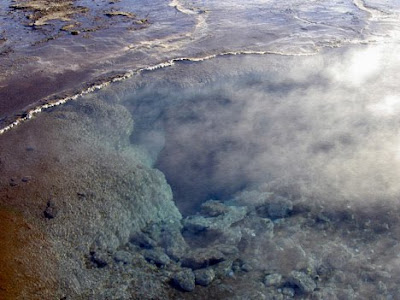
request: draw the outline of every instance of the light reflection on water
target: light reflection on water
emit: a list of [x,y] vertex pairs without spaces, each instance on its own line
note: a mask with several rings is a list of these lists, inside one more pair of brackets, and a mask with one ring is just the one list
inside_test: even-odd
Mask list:
[[356,50],[332,51],[319,56],[302,58],[272,56],[264,57],[242,57],[222,58],[199,64],[179,64],[175,67],[144,75],[139,81],[145,84],[129,94],[129,83],[122,83],[123,98],[132,111],[136,124],[136,131],[133,135],[133,141],[149,148],[156,166],[165,173],[170,183],[175,188],[177,205],[196,207],[201,202],[214,197],[227,199],[245,187],[252,187],[269,183],[278,186],[289,183],[297,186],[298,193],[319,198],[324,202],[335,201],[375,202],[382,197],[395,199],[400,191],[397,182],[398,165],[397,156],[397,137],[398,123],[394,117],[398,90],[395,78],[398,67],[393,50],[388,47],[362,47]]
[[[383,47],[363,47],[333,50],[311,57],[285,57],[277,55],[224,57],[199,63],[181,62],[170,68],[146,73],[114,86],[98,96],[113,101],[119,100],[129,109],[135,121],[135,128],[130,141],[147,153],[149,163],[162,171],[173,190],[175,202],[183,214],[190,217],[183,222],[187,224],[204,214],[201,205],[209,199],[219,200],[230,205],[232,210],[245,206],[255,215],[238,222],[242,239],[238,246],[241,258],[250,260],[257,265],[256,269],[288,275],[295,269],[316,277],[322,295],[350,298],[354,295],[362,297],[383,292],[389,299],[396,289],[398,260],[393,254],[398,245],[396,234],[400,225],[398,217],[400,188],[398,177],[400,169],[398,132],[400,127],[397,117],[399,88],[396,79],[400,66],[397,55],[397,44]],[[235,238],[235,230],[230,228],[221,236],[207,231],[198,232],[185,225],[184,237],[191,247],[213,247],[218,241],[227,247]],[[285,209],[272,212],[257,203],[272,194],[274,201],[288,201],[293,204],[293,211],[286,215]],[[266,216],[270,217],[274,225],[272,238],[269,225],[256,223]],[[255,278],[249,275],[249,282]]]

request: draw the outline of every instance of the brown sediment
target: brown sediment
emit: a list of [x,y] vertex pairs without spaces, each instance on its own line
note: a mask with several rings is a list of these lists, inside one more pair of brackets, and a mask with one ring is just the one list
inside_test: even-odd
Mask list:
[[110,17],[117,16],[122,16],[130,18],[135,18],[135,14],[129,12],[119,11],[107,11],[106,10],[105,15]]
[[[105,57],[100,55],[99,52],[109,53],[122,51],[116,46],[110,50],[109,46],[92,40],[91,34],[98,31],[104,31],[114,26],[119,26],[128,32],[132,32],[132,26],[135,30],[146,28],[148,24],[136,19],[135,14],[121,10],[114,9],[109,6],[115,2],[103,3],[102,9],[90,7],[90,14],[88,7],[77,6],[76,1],[22,0],[15,0],[11,2],[10,7],[15,17],[8,21],[16,22],[20,25],[30,25],[34,28],[25,28],[35,33],[27,46],[22,46],[7,38],[14,33],[6,28],[0,35],[0,127],[13,122],[20,116],[26,114],[29,110],[49,101],[73,95],[98,82],[104,82],[109,75],[110,69],[103,64],[110,64]],[[66,49],[65,44],[70,39],[80,39],[75,43],[71,43],[71,49],[67,49],[64,57],[53,49]],[[105,11],[110,16],[122,16],[113,18],[105,16]],[[45,47],[52,44],[53,48]],[[52,26],[46,26],[47,22]]]
[[38,71],[35,70],[25,78],[21,78],[21,74],[19,72],[4,82],[4,86],[0,90],[0,117],[8,116],[13,119],[13,113],[17,112],[22,113],[27,112],[23,109],[30,109],[29,105],[34,104],[54,93],[58,93],[75,88],[81,87],[83,82],[87,81],[91,72],[87,70],[71,71],[66,71],[62,73],[49,75],[44,72]]
[[44,234],[35,226],[24,218],[20,212],[1,206],[0,208],[0,299],[6,300],[10,299],[52,299],[55,294],[57,283],[55,272],[56,268],[55,259],[51,252],[51,247]]
[[28,25],[35,26],[42,26],[48,24],[48,22],[52,20],[71,21],[73,15],[78,14],[86,13],[88,10],[88,8],[80,6],[75,6],[73,1],[53,1],[34,0],[30,1],[18,1],[18,3],[9,6],[14,9],[22,9],[28,12],[27,18],[32,22]]
[[[34,165],[36,161],[28,157],[32,152],[16,146],[13,151],[7,151],[8,145],[16,145],[20,139],[17,133],[12,139],[2,140],[0,148],[0,269],[0,299],[55,299],[58,287],[58,258],[54,252],[52,244],[46,232],[43,214],[46,198],[41,195],[42,184],[35,184],[34,169],[32,173],[26,174],[21,167],[29,160]],[[44,164],[38,164],[38,172],[44,172],[48,167]],[[12,158],[17,151],[16,159]]]

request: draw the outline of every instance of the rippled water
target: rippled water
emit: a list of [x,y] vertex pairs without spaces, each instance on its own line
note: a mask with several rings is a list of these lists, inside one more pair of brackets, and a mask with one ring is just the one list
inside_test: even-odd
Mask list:
[[[344,1],[293,1],[286,3],[279,1],[248,1],[244,4],[236,1],[202,1],[194,3],[187,1],[175,1],[169,2],[156,0],[149,2],[135,1],[134,3],[122,1],[114,4],[107,4],[101,1],[77,1],[77,5],[81,5],[89,8],[89,13],[76,17],[84,34],[74,36],[58,30],[62,25],[58,23],[33,30],[29,27],[24,26],[26,17],[19,10],[13,11],[3,4],[0,15],[4,30],[2,34],[7,39],[1,46],[7,55],[3,56],[3,86],[8,87],[2,95],[0,117],[7,123],[13,120],[12,113],[22,110],[28,110],[45,100],[51,102],[65,94],[73,94],[84,88],[83,81],[90,85],[101,82],[107,82],[110,78],[165,63],[177,58],[202,59],[225,53],[277,53],[287,55],[301,55],[314,54],[324,48],[353,44],[383,42],[398,38],[398,4],[394,2]],[[124,19],[104,19],[103,12],[111,9],[134,12],[139,20],[145,19],[150,23],[138,28],[132,21]],[[16,80],[28,73],[38,78],[28,86],[36,92],[30,94],[23,91],[26,87]],[[13,97],[11,89],[20,90],[20,97]],[[53,88],[46,86],[45,81],[54,81]]]

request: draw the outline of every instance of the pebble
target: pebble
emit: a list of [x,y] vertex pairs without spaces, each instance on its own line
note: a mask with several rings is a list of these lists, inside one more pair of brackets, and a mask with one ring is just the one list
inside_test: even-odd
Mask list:
[[276,273],[274,274],[270,274],[265,276],[263,283],[268,287],[273,286],[277,286],[281,284],[282,276],[282,275]]
[[114,255],[114,260],[118,263],[128,264],[131,263],[132,259],[132,255],[128,251],[124,251],[120,250],[122,251],[117,251]]
[[157,265],[158,266],[164,266],[169,264],[171,260],[170,259],[162,250],[158,249],[151,249],[143,251],[143,255],[145,259],[149,262]]
[[55,204],[56,203],[52,200],[50,200],[47,202],[47,206],[44,212],[44,214],[45,218],[50,219],[52,219],[56,217],[58,213],[58,209]]
[[206,286],[207,286],[212,283],[212,282],[215,278],[215,273],[213,269],[209,268],[204,268],[206,269],[199,269],[195,271],[194,270],[195,278],[195,283],[199,285]]
[[225,256],[222,252],[217,249],[211,248],[200,249],[202,248],[190,252],[187,256],[183,258],[181,262],[183,267],[187,267],[193,269],[199,269],[214,265],[224,261],[225,260]]
[[286,287],[282,289],[282,294],[289,297],[294,297],[295,295],[295,291],[294,289],[289,287]]
[[91,261],[99,268],[103,268],[107,266],[108,264],[107,259],[106,261],[106,256],[101,254],[97,252],[92,252],[91,255]]
[[223,278],[227,276],[232,273],[232,268],[233,262],[231,261],[224,261],[220,263],[218,263],[215,267],[215,272],[217,277]]
[[185,269],[173,275],[173,283],[179,288],[183,290],[188,292],[192,292],[194,290],[195,286],[195,275],[191,269]]
[[292,271],[290,274],[289,282],[294,285],[298,287],[301,292],[307,294],[311,293],[315,290],[316,286],[316,285],[313,279],[305,273],[296,271]]
[[138,245],[139,247],[147,249],[151,249],[157,246],[157,242],[145,234],[143,233],[139,233],[130,239],[130,243],[133,244]]
[[242,265],[241,268],[244,272],[249,272],[253,270],[253,268],[250,264],[246,263]]
[[32,178],[31,176],[25,176],[20,180],[25,183],[29,182]]
[[229,212],[229,208],[225,205],[219,201],[214,200],[210,200],[202,204],[201,209],[203,214],[208,215],[206,216],[214,217],[225,214],[225,213]]

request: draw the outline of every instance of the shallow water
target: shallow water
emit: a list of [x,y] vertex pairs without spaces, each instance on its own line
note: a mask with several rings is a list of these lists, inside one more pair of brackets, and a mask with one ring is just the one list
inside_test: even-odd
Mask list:
[[[76,16],[68,23],[79,24],[80,35],[72,35],[59,29],[64,23],[57,21],[39,28],[29,27],[25,12],[9,8],[10,2],[3,3],[0,12],[0,21],[3,26],[0,63],[3,89],[0,105],[0,118],[2,128],[16,119],[16,114],[69,95],[78,93],[88,85],[97,84],[145,68],[169,64],[171,60],[183,58],[199,60],[227,53],[276,53],[286,55],[308,55],[317,53],[321,49],[346,45],[391,41],[398,38],[398,5],[392,1],[388,3],[361,1],[293,1],[289,4],[278,1],[246,1],[245,5],[236,1],[202,1],[198,2],[182,1],[155,1],[144,1],[107,3],[103,1],[77,1],[75,5],[81,5],[89,9],[88,13]],[[104,11],[119,10],[137,14],[135,19],[113,18],[104,17]],[[136,22],[146,20],[142,26]],[[27,87],[33,92],[27,93]],[[17,97],[13,91],[19,91]]]
[[277,55],[224,57],[201,63],[179,63],[171,68],[143,74],[140,78],[134,78],[111,88],[132,113],[136,127],[131,140],[150,152],[155,166],[165,173],[170,184],[176,189],[178,206],[195,206],[209,198],[227,199],[243,188],[264,185],[291,185],[301,195],[320,198],[323,202],[344,201],[369,203],[389,198],[395,200],[399,191],[397,183],[398,148],[397,141],[398,122],[395,117],[398,106],[396,76],[399,66],[396,45],[366,46],[327,51],[319,55],[310,57],[284,57]]
[[[124,23],[116,23],[86,40],[72,40],[71,36],[61,37],[53,44],[18,51],[44,52],[39,63],[51,67],[67,53],[74,54],[54,69],[55,74],[71,63],[78,71],[92,65],[91,74],[126,74],[124,80],[101,85],[101,90],[70,98],[63,104],[41,110],[0,135],[0,210],[28,223],[25,227],[43,233],[43,243],[49,243],[43,254],[32,248],[25,250],[32,264],[40,265],[44,257],[54,257],[43,264],[44,278],[54,278],[59,298],[85,299],[290,299],[396,299],[400,277],[398,260],[400,143],[398,114],[400,109],[398,22],[399,5],[380,1],[294,1],[290,5],[276,1],[253,1],[243,4],[233,1],[171,1],[152,1],[151,9],[140,1],[129,6],[125,1],[117,4],[145,16],[148,8],[153,25],[134,36],[129,32],[117,35]],[[195,272],[202,269],[212,272],[217,279],[189,293],[175,276],[181,272]],[[95,16],[96,1],[78,1],[83,5],[90,6]],[[272,283],[265,278],[270,275],[280,279]],[[83,48],[87,56],[73,49]]]
[[[206,249],[238,247],[240,260],[250,262],[255,269],[246,275],[237,270],[229,286],[244,297],[265,274],[282,274],[287,282],[261,288],[268,299],[281,288],[293,288],[298,299],[307,299],[310,295],[289,279],[293,271],[303,272],[314,279],[318,287],[312,294],[320,299],[331,297],[355,299],[381,294],[389,300],[397,293],[397,256],[399,221],[398,216],[400,187],[397,180],[399,171],[399,123],[396,116],[400,109],[399,90],[396,78],[400,68],[397,43],[380,46],[357,46],[325,51],[319,55],[300,57],[246,55],[226,56],[203,62],[182,62],[168,68],[143,73],[67,104],[65,109],[90,116],[88,136],[97,136],[101,132],[111,130],[101,125],[109,116],[88,103],[104,102],[111,107],[124,107],[135,122],[126,145],[126,131],[118,138],[118,130],[106,135],[104,142],[111,138],[108,152],[130,157],[141,164],[161,170],[172,189],[174,202],[184,216],[183,236],[192,249]],[[220,216],[206,216],[203,205],[210,199],[219,201],[232,210],[232,218],[239,218],[237,223],[231,224]],[[198,232],[188,225],[198,219],[213,225],[228,222],[225,228]],[[199,294],[185,295],[190,299],[214,293],[225,299],[217,284]],[[270,212],[273,201],[290,204],[291,208]],[[57,116],[69,119],[61,106],[55,110]],[[240,209],[248,210],[246,217],[239,219]],[[182,265],[197,269],[182,259]]]

